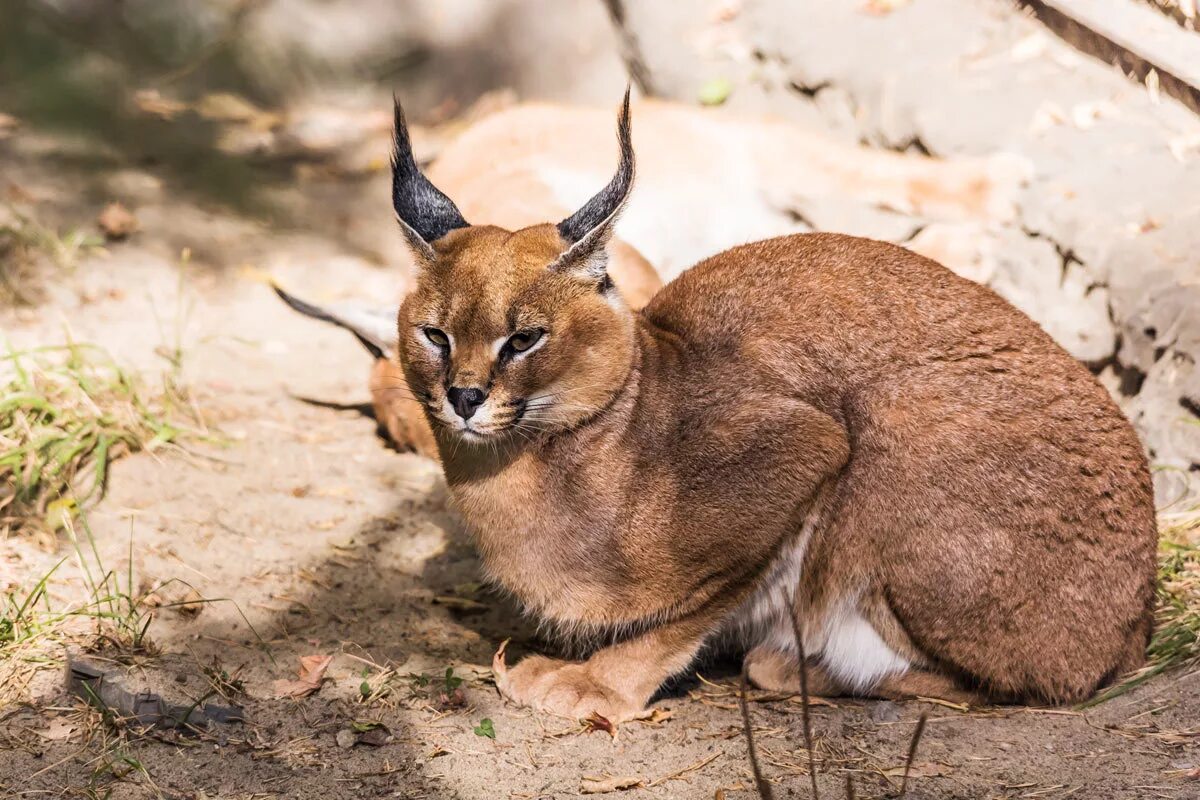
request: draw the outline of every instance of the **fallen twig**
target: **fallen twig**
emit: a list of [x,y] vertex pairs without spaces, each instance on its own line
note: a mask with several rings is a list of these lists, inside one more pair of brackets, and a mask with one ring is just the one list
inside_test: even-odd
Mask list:
[[907,787],[910,771],[915,759],[916,753],[927,722],[928,716],[927,712],[923,712],[918,721],[911,740],[903,774],[899,796],[903,797],[907,791]]
[[743,729],[747,744],[748,755],[757,791],[761,800],[774,800],[772,788],[763,775],[759,763],[756,745],[753,734],[747,699],[747,668],[744,661],[741,672],[738,697],[743,723]]
[[795,603],[793,602],[792,622],[799,663],[799,672],[801,691],[802,726],[805,745],[809,761],[809,771],[813,800],[819,800],[816,769],[810,719],[810,702],[806,653],[804,647],[802,625],[796,613],[794,613]]

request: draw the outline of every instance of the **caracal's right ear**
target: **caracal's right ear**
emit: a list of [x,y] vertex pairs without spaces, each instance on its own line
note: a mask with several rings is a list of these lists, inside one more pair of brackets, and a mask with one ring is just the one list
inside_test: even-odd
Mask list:
[[404,235],[419,261],[429,264],[434,260],[435,254],[431,244],[452,230],[469,226],[452,201],[432,184],[420,171],[414,157],[402,107],[398,99],[394,98],[394,147],[392,157],[392,194],[395,213]]
[[604,283],[607,279],[607,253],[605,248],[612,234],[617,218],[627,199],[634,179],[634,153],[631,140],[630,109],[630,91],[627,87],[619,114],[617,128],[619,151],[619,161],[616,172],[608,184],[580,209],[557,225],[558,234],[569,244],[567,250],[551,265],[551,269],[571,274],[583,279]]

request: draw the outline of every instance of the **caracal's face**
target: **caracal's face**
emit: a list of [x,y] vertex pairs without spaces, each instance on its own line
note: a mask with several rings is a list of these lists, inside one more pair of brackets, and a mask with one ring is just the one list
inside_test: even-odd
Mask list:
[[584,280],[572,274],[549,268],[567,247],[553,224],[545,224],[513,232],[486,226],[455,229],[434,244],[435,260],[421,268],[416,288],[405,301],[399,313],[399,350],[409,386],[426,409],[442,442],[491,445],[506,439],[521,441],[578,425],[609,403],[628,375],[632,316],[609,281]]

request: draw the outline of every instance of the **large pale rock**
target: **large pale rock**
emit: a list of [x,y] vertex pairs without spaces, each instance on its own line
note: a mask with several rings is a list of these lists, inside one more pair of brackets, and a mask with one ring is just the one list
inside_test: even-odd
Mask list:
[[[707,81],[723,77],[735,83],[729,102],[734,107],[771,112],[821,125],[835,138],[849,137],[897,149],[918,148],[940,156],[1011,152],[1031,160],[1037,177],[1021,193],[1016,221],[980,236],[936,225],[922,230],[906,242],[914,249],[939,255],[955,271],[988,284],[1035,319],[1072,353],[1099,372],[1140,431],[1155,469],[1159,500],[1165,502],[1188,490],[1200,467],[1200,193],[1200,119],[1179,104],[1151,93],[1110,67],[1072,49],[1030,17],[1005,4],[981,0],[919,0],[882,14],[867,13],[868,4],[831,0],[747,0],[738,4],[682,0],[671,3],[622,3],[624,39],[638,44],[631,56],[656,93],[693,101]],[[879,223],[834,203],[803,210],[816,227],[859,229]]]

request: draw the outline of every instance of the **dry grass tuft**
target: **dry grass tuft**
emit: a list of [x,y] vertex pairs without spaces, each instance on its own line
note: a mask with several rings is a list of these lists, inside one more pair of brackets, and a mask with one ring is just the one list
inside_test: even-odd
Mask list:
[[1158,597],[1155,628],[1147,654],[1146,666],[1080,706],[1086,708],[1113,698],[1173,667],[1200,663],[1200,504],[1184,511],[1164,511],[1159,516],[1160,531],[1159,548]]
[[39,266],[48,261],[60,269],[72,269],[82,254],[99,250],[103,244],[102,238],[82,230],[72,230],[61,233],[38,222],[32,214],[21,211],[14,203],[0,201],[0,302],[19,305],[31,305],[42,299],[44,284]]
[[[156,616],[167,609],[184,609],[227,600],[200,597],[188,583],[175,578],[152,582],[138,581],[134,571],[134,544],[131,532],[127,559],[122,570],[105,566],[85,514],[73,521],[67,520],[64,527],[73,546],[75,564],[87,594],[79,600],[58,606],[51,599],[51,584],[58,580],[57,573],[72,556],[62,558],[28,587],[10,587],[0,592],[0,708],[22,699],[37,673],[50,669],[61,669],[67,647],[98,654],[114,662],[131,663],[159,652],[147,634]],[[238,691],[241,681],[216,668],[208,677],[218,695]],[[265,644],[237,604],[233,605],[265,650]],[[183,599],[166,600],[172,592]]]
[[54,532],[79,513],[81,507],[103,495],[111,462],[125,453],[161,448],[192,432],[198,418],[180,387],[169,377],[153,392],[135,375],[119,366],[103,349],[88,344],[68,344],[0,354],[0,539],[14,532]]
[[1163,513],[1160,517],[1159,599],[1156,630],[1148,652],[1151,666],[1160,669],[1200,659],[1200,504],[1188,511]]

